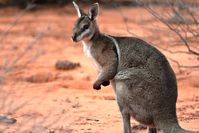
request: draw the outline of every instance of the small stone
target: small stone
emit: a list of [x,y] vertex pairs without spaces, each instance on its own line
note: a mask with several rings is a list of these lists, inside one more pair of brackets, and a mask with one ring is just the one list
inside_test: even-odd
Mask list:
[[52,130],[48,130],[43,133],[56,133]]
[[62,60],[58,60],[55,65],[55,68],[59,70],[71,70],[77,68],[75,67],[80,67],[80,63],[74,63],[70,61],[66,60],[60,61]]
[[4,123],[13,124],[17,122],[17,120],[13,118],[8,118],[4,116],[0,116],[0,123]]

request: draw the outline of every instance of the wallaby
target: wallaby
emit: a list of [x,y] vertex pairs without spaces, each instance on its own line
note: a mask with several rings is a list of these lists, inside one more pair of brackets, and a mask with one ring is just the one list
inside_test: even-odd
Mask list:
[[99,7],[98,3],[93,4],[88,13],[83,12],[77,4],[73,2],[79,17],[74,27],[72,37],[73,41],[76,42],[82,41],[85,54],[94,61],[98,69],[99,73],[96,80],[93,85],[93,88],[99,90],[101,85],[106,86],[111,82],[117,97],[117,101],[123,120],[124,133],[131,133],[131,129],[130,120],[131,116],[139,122],[147,126],[147,133],[156,133],[158,128],[165,133],[193,133],[195,132],[185,130],[180,127],[177,120],[176,111],[177,89],[176,77],[169,63],[163,54],[155,48],[146,42],[140,39],[132,37],[117,37],[108,35],[101,33],[97,25],[96,20],[99,11]]

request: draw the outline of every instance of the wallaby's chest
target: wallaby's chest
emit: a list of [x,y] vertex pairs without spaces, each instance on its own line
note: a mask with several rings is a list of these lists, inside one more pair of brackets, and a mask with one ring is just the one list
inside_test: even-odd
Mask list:
[[102,66],[98,63],[94,54],[95,54],[93,49],[92,48],[92,43],[87,43],[83,42],[83,50],[85,55],[90,59],[97,69],[100,69],[101,67]]

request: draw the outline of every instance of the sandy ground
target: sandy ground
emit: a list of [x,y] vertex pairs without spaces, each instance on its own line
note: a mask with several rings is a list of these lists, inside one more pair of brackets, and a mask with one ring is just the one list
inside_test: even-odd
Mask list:
[[[45,7],[44,9],[31,12],[27,12],[24,14],[22,10],[10,8],[0,9],[0,72],[1,76],[0,107],[0,115],[16,118],[17,122],[14,124],[0,124],[0,133],[43,133],[48,130],[52,130],[56,133],[122,133],[122,128],[121,117],[116,103],[114,94],[111,87],[102,88],[99,92],[92,89],[92,83],[96,75],[95,69],[86,57],[84,56],[81,44],[74,44],[70,38],[72,31],[73,25],[77,17],[72,7],[67,6],[62,8],[54,7]],[[177,105],[177,112],[180,125],[184,128],[192,130],[199,131],[199,69],[187,69],[180,73],[175,63],[171,62],[172,66],[177,74],[179,95]],[[120,12],[131,14],[128,25],[133,33],[143,38],[147,38],[159,46],[167,48],[170,50],[187,50],[182,44],[174,45],[161,43],[167,41],[174,36],[168,32],[160,32],[152,29],[156,26],[165,27],[158,22],[154,21],[153,17],[141,8],[121,8]],[[119,12],[113,9],[108,9],[102,8],[98,21],[101,31],[115,35],[131,35],[127,32],[122,18]],[[175,59],[186,65],[195,64],[199,62],[197,57],[185,54],[172,54],[160,49],[168,58]],[[67,60],[80,63],[82,66],[70,71],[55,70],[55,64],[57,60]],[[4,68],[9,68],[7,73],[3,72]],[[137,125],[137,122],[132,121],[132,125]],[[145,130],[137,130],[137,132],[145,132]],[[8,29],[7,34],[3,34]],[[36,37],[36,43],[34,42]]]

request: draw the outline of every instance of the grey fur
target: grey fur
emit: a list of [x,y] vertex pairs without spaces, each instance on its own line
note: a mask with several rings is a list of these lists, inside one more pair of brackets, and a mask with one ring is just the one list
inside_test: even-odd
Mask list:
[[[93,86],[94,89],[100,89],[101,85],[107,86],[110,80],[115,92],[120,111],[122,115],[123,121],[124,133],[131,133],[130,117],[132,117],[139,122],[148,126],[147,133],[156,133],[156,128],[164,131],[164,133],[195,133],[191,131],[186,131],[180,127],[177,120],[176,111],[177,89],[177,84],[175,75],[169,63],[166,58],[162,53],[152,46],[146,42],[140,39],[131,37],[119,37],[109,36],[102,34],[99,30],[95,20],[91,20],[84,16],[86,18],[79,18],[76,24],[74,29],[73,34],[78,34],[79,29],[78,28],[84,25],[84,20],[78,21],[81,19],[85,19],[86,23],[88,23],[92,26],[89,27],[92,32],[89,33],[87,38],[85,37],[81,39],[86,43],[89,44],[89,53],[96,62],[101,66],[96,80]],[[94,12],[99,9],[95,8]],[[120,60],[117,58],[120,57]],[[93,14],[89,14],[90,16]]]
[[147,127],[147,133],[157,133],[157,132],[156,128],[153,128]]

